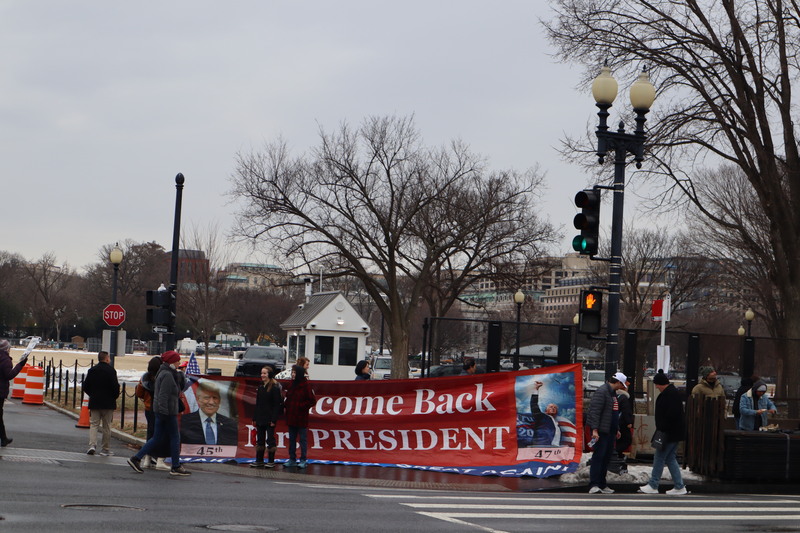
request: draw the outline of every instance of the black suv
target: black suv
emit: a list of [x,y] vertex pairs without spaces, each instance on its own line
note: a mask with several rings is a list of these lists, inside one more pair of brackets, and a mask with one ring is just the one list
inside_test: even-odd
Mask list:
[[285,366],[286,355],[284,349],[276,346],[250,346],[246,350],[237,365],[234,376],[243,377],[260,377],[263,366],[270,365],[274,367],[277,373],[283,370]]

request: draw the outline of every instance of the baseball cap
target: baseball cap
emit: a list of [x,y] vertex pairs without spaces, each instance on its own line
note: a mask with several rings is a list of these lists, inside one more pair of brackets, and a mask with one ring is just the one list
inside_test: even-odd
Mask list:
[[627,390],[627,383],[628,379],[626,375],[620,372],[616,372],[613,377],[622,384],[624,389]]

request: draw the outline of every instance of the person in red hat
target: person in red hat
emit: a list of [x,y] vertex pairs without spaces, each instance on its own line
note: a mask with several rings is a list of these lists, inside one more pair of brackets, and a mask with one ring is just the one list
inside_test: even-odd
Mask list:
[[162,439],[168,438],[172,461],[170,475],[177,476],[186,476],[191,474],[180,463],[179,453],[180,445],[180,438],[178,422],[180,395],[185,383],[185,376],[177,370],[180,360],[180,354],[174,351],[167,351],[161,355],[162,364],[157,375],[154,389],[153,402],[153,409],[156,415],[156,422],[153,437],[147,441],[137,454],[128,459],[128,464],[138,473],[144,473],[140,462],[144,456],[152,453],[161,443]]

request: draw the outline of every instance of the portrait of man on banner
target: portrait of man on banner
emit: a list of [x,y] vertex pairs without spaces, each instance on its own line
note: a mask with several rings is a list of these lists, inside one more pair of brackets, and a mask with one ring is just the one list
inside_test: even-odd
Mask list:
[[577,416],[574,373],[558,373],[518,376],[515,385],[515,393],[517,409],[517,428],[518,460],[539,460],[551,458],[558,460],[567,460],[573,458],[578,434],[576,423]]

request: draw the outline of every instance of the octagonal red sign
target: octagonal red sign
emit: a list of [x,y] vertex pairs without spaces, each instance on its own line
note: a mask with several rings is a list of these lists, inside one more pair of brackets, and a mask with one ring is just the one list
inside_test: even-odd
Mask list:
[[111,327],[118,327],[125,321],[126,313],[123,307],[118,304],[108,304],[103,311],[103,319],[106,324]]

